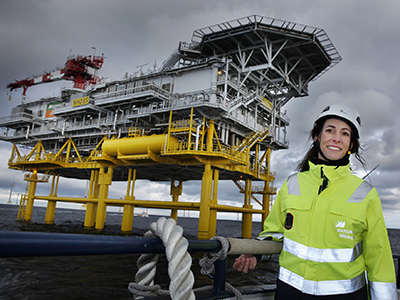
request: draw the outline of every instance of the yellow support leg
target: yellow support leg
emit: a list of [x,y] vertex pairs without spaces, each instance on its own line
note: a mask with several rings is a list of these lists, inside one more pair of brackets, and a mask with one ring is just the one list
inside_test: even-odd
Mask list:
[[[243,213],[242,226],[242,237],[250,239],[252,236],[252,213]],[[243,208],[248,208],[252,209],[253,208],[251,204],[250,205],[251,197],[251,188],[252,182],[250,179],[246,179],[245,190],[245,196]]]
[[209,228],[210,208],[211,195],[212,179],[212,173],[211,166],[208,162],[205,166],[205,169],[203,173],[202,180],[201,195],[199,211],[198,235],[198,239],[203,240],[208,239]]
[[[132,232],[133,225],[134,211],[134,207],[135,206],[126,204],[124,206],[122,219],[121,230],[122,233]],[[125,200],[133,200],[135,199],[134,194],[134,190],[136,178],[136,169],[132,170],[133,169],[129,169],[128,179],[127,192],[125,198]]]
[[87,203],[86,206],[86,211],[84,223],[84,228],[89,229],[93,229],[95,224],[96,208],[96,204],[94,203]]
[[[96,203],[87,203],[84,223],[84,227],[88,229],[90,229],[94,228],[95,224],[96,210]],[[98,179],[99,171],[97,170],[92,170],[91,172],[91,176],[89,185],[89,189],[88,198],[97,198],[98,194]]]
[[262,209],[265,211],[262,215],[261,230],[262,232],[264,229],[264,222],[268,215],[269,215],[270,205],[270,200],[271,196],[269,193],[269,182],[267,181],[265,181],[264,186],[263,201],[262,203],[263,205]]
[[26,206],[24,216],[24,220],[28,222],[30,222],[31,221],[33,208],[35,193],[36,193],[37,181],[37,171],[35,168],[32,173],[31,178],[32,179],[29,184],[29,188]]
[[[209,224],[209,230],[208,239],[210,239],[216,235],[217,215],[217,210],[214,209],[210,211]],[[214,204],[218,204],[218,199],[217,201],[218,193],[218,192],[219,170],[215,168],[214,173],[214,180],[212,196],[211,203]]]
[[121,227],[121,232],[124,233],[128,233],[132,232],[133,225],[134,207],[133,205],[124,205],[123,212],[122,222]]
[[267,151],[266,156],[267,174],[267,178],[265,182],[264,183],[264,187],[262,199],[263,199],[262,204],[262,208],[265,212],[262,214],[261,231],[265,230],[264,229],[264,222],[267,217],[268,217],[269,213],[271,200],[270,181],[270,160],[271,148],[268,148]]
[[56,201],[48,201],[47,206],[45,218],[45,224],[49,224],[50,225],[54,224],[55,213],[56,207]]
[[[175,181],[171,179],[170,195],[172,195],[172,201],[174,202],[178,202],[179,198],[179,197],[182,193],[182,188],[183,182],[181,181],[180,180],[177,186],[175,186]],[[172,209],[171,212],[171,218],[177,221],[178,211],[178,209]]]
[[[54,224],[55,213],[56,209],[56,201],[48,201],[47,206],[45,218],[45,224],[49,224],[50,225]],[[52,181],[51,190],[49,196],[57,196],[57,189],[59,180],[59,176],[55,174],[54,173]]]
[[97,211],[95,229],[98,230],[102,230],[104,227],[104,225],[106,217],[106,211],[107,207],[105,201],[106,201],[108,197],[109,185],[111,185],[112,181],[113,168],[111,167],[106,167],[102,166],[100,169],[99,176],[99,194]]

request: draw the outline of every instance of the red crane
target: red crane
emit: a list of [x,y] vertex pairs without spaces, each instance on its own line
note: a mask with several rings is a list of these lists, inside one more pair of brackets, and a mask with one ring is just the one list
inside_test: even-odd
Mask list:
[[100,56],[92,55],[87,56],[77,55],[70,55],[67,59],[64,68],[57,68],[49,72],[46,72],[38,76],[31,76],[21,80],[15,80],[15,82],[7,84],[7,88],[11,91],[22,87],[24,96],[26,95],[26,91],[30,86],[44,83],[53,82],[59,80],[70,80],[74,82],[74,88],[85,89],[88,85],[97,83],[99,79],[97,75],[103,64],[104,60],[104,53]]

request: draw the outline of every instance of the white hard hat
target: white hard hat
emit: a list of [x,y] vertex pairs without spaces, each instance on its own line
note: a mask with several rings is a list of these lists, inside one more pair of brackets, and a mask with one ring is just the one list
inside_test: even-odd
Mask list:
[[361,119],[357,110],[348,104],[338,102],[329,105],[321,112],[315,121],[315,122],[324,117],[329,116],[337,116],[349,121],[350,123],[354,125],[354,126],[357,131],[358,137],[360,137],[361,131]]

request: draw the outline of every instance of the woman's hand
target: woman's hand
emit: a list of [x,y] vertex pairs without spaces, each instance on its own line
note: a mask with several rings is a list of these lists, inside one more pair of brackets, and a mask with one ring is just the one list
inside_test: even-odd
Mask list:
[[250,255],[242,254],[242,255],[235,259],[235,263],[233,264],[233,268],[238,271],[240,272],[247,273],[249,269],[250,270],[251,270],[255,268],[257,264],[257,260],[255,256],[254,255]]

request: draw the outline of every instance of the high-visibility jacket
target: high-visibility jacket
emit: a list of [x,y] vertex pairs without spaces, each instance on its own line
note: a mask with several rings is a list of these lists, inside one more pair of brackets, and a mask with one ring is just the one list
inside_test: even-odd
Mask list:
[[306,294],[319,295],[345,294],[355,292],[364,286],[368,280],[371,299],[390,299],[397,300],[396,279],[392,255],[379,197],[375,188],[365,181],[356,176],[351,174],[349,166],[331,166],[315,164],[309,161],[310,170],[291,175],[285,182],[279,192],[269,215],[264,223],[264,230],[260,234],[259,239],[271,237],[275,240],[283,241],[283,247],[279,260],[280,265],[279,279]]

